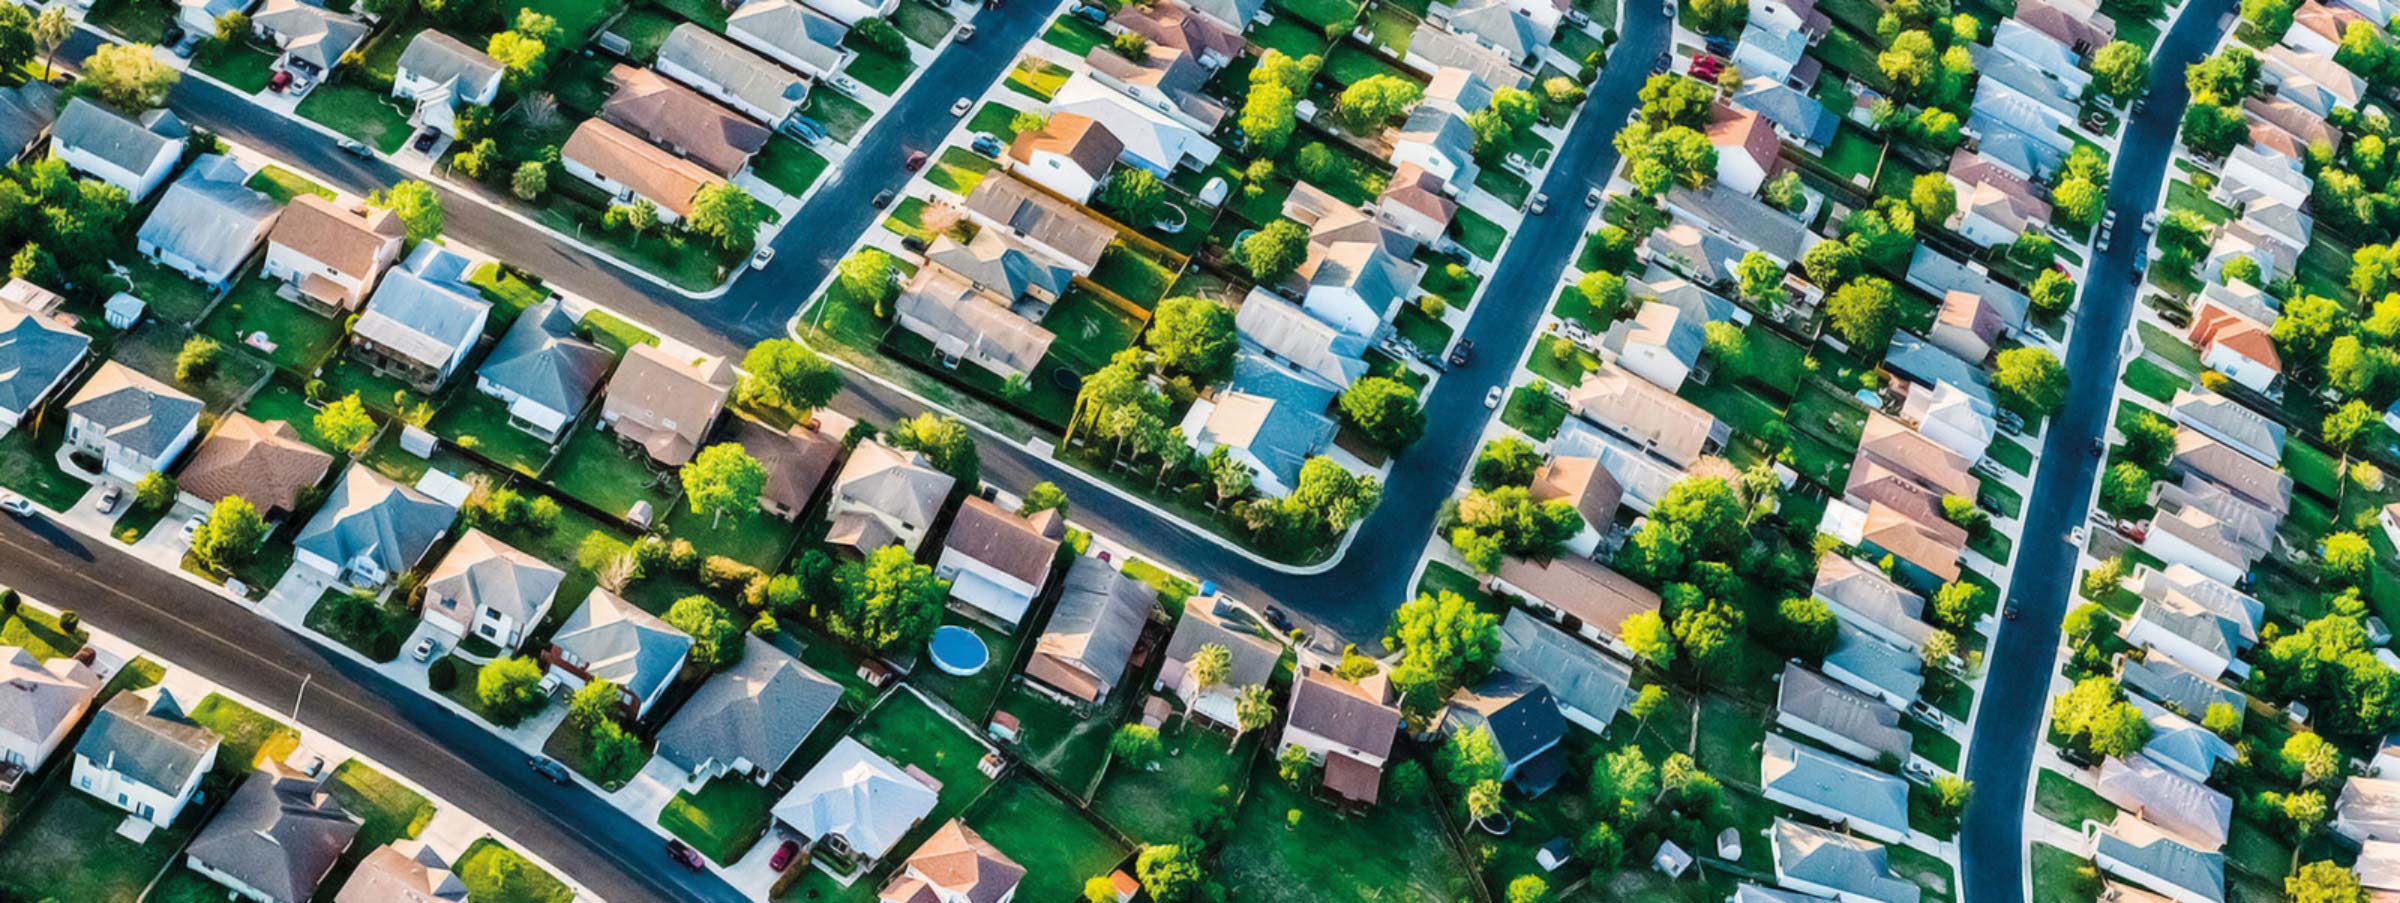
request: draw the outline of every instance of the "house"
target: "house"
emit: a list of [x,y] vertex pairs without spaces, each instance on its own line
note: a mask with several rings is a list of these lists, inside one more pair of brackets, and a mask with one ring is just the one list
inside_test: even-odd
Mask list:
[[435,29],[428,28],[416,33],[398,59],[390,93],[399,100],[414,103],[408,122],[412,128],[432,128],[455,139],[457,132],[456,115],[462,107],[488,107],[497,99],[505,68],[486,53]]
[[951,597],[1012,627],[1020,623],[1031,603],[1046,588],[1065,529],[1065,519],[1056,509],[1044,510],[1026,518],[979,497],[969,497],[951,521],[936,570],[937,577],[950,581]]
[[2113,824],[2099,831],[2093,850],[2093,862],[2104,872],[2156,891],[2179,903],[2225,903],[2224,884],[2225,856],[2221,853],[2200,851],[2182,843],[2134,815],[2121,813]]
[[1103,559],[1078,556],[1067,572],[1064,585],[1044,633],[1039,637],[1024,672],[1029,682],[1059,697],[1089,705],[1106,699],[1125,674],[1156,600],[1156,592],[1145,583],[1123,574]]
[[393,482],[365,466],[353,463],[344,473],[313,518],[293,539],[297,562],[327,581],[340,580],[358,588],[374,589],[413,569],[456,518],[455,507]]
[[1778,883],[1787,888],[1825,897],[1840,903],[1918,903],[1923,890],[1913,882],[1891,872],[1886,846],[1867,840],[1802,824],[1778,815],[1769,833],[1771,859]]
[[2144,755],[2112,758],[2102,764],[2096,788],[2099,795],[2120,808],[2174,835],[2179,841],[2197,849],[2216,850],[2223,846],[2232,822],[2233,803],[2229,797],[2206,786],[2203,781],[2167,769]]
[[1712,231],[1705,231],[1689,223],[1676,221],[1653,231],[1637,249],[1637,258],[1652,268],[1679,274],[1703,285],[1722,290],[1731,290],[1739,284],[1735,268],[1746,255],[1748,249]]
[[[1256,625],[1217,610],[1214,605],[1188,604],[1166,646],[1163,666],[1153,687],[1173,692],[1193,716],[1226,729],[1239,729],[1238,700],[1248,688],[1266,686],[1285,650],[1281,644],[1262,634]],[[1203,648],[1212,646],[1227,650],[1227,666],[1223,678],[1203,686],[1189,667]]]
[[2101,47],[2115,39],[2115,22],[2104,13],[2082,11],[2045,3],[2040,0],[2019,3],[2012,18],[2027,27],[2065,45],[2076,55],[2087,58]]
[[2171,411],[2174,422],[2245,454],[2263,465],[2272,466],[2279,464],[2287,436],[2285,428],[2279,423],[2237,402],[2202,387],[2194,387],[2178,391],[2172,402]]
[[361,830],[364,823],[312,777],[269,759],[247,777],[183,851],[185,865],[242,898],[260,903],[305,903],[315,896],[319,887]]
[[2081,57],[2073,47],[2025,23],[2012,18],[2002,20],[1993,31],[1992,49],[2041,73],[2069,89],[2070,93],[2080,94],[2091,81],[2091,75],[2081,68]]
[[1644,301],[1630,316],[1618,319],[1604,335],[1602,346],[1613,355],[1616,365],[1671,392],[1680,390],[1692,370],[1698,366],[1706,345],[1705,324],[1710,321],[1704,313],[1694,315],[1685,309],[1660,301]]
[[964,209],[971,221],[984,228],[996,229],[1024,244],[1071,266],[1076,275],[1090,275],[1116,236],[1115,229],[1090,217],[1072,204],[1052,196],[1016,177],[985,177],[967,197]]
[[1755,114],[1771,124],[1782,141],[1820,155],[1839,132],[1840,120],[1815,99],[1777,79],[1752,74],[1729,100],[1734,106]]
[[576,128],[562,148],[560,162],[566,172],[608,194],[615,203],[648,202],[655,207],[661,223],[675,224],[691,213],[695,199],[702,190],[727,184],[724,180],[705,167],[675,155],[604,119],[588,119]]
[[836,852],[862,870],[870,869],[892,851],[938,805],[940,784],[914,768],[904,770],[850,737],[843,737],[771,808],[775,822],[793,832],[812,853]]
[[751,158],[763,149],[773,132],[699,93],[655,71],[616,64],[609,72],[610,95],[599,112],[601,118],[721,178],[732,179],[747,170]]
[[1544,611],[1556,618],[1566,629],[1619,654],[1628,656],[1632,653],[1619,638],[1623,623],[1636,615],[1658,611],[1662,601],[1656,593],[1609,568],[1589,559],[1563,556],[1544,562],[1510,556],[1487,581],[1489,590],[1517,596],[1538,611]]
[[854,26],[864,19],[890,17],[899,7],[899,0],[808,0],[810,6],[845,25]]
[[646,719],[653,705],[681,674],[694,642],[690,636],[607,590],[596,587],[559,627],[541,656],[546,669],[546,683],[555,683],[572,692],[595,680],[608,681],[618,689],[625,715],[636,722]]
[[1501,625],[1498,667],[1538,682],[1550,691],[1561,716],[1571,724],[1597,735],[1605,732],[1616,714],[1629,703],[1632,675],[1629,665],[1579,640],[1526,611],[1511,610]]
[[1454,190],[1439,176],[1413,163],[1399,165],[1374,204],[1375,217],[1382,225],[1421,245],[1438,246],[1444,239],[1458,208],[1458,202],[1450,196]]
[[962,363],[972,364],[999,377],[1030,376],[1056,339],[1055,334],[1012,310],[1009,300],[987,291],[943,266],[924,266],[905,283],[893,307],[894,321],[903,329],[929,342],[945,366],[955,368]]
[[2337,797],[2334,822],[2335,831],[2354,843],[2400,841],[2400,780],[2380,778],[2352,777],[2346,781]]
[[1583,519],[1583,527],[1566,545],[1577,556],[1591,556],[1606,533],[1613,529],[1615,520],[1622,507],[1626,492],[1623,486],[1597,457],[1551,456],[1537,468],[1528,491],[1536,502],[1564,501],[1572,505]]
[[1147,8],[1129,5],[1118,9],[1110,18],[1111,30],[1140,34],[1154,46],[1168,47],[1189,55],[1206,69],[1219,69],[1242,54],[1246,46],[1241,22],[1229,26],[1196,12],[1184,3],[1168,0]]
[[575,319],[564,311],[561,301],[553,296],[522,312],[477,370],[477,390],[506,404],[510,426],[554,443],[583,412],[591,395],[616,360],[609,352],[577,336]]
[[2173,595],[2179,595],[2228,621],[2247,640],[2254,640],[2264,623],[2266,609],[2263,602],[2239,591],[2229,585],[2205,576],[2186,566],[2171,565],[2159,570],[2143,564],[2125,584],[2145,601],[2161,599]]
[[1686,223],[1738,247],[1763,253],[1785,267],[1799,262],[1806,251],[1822,240],[1810,227],[1784,211],[1747,194],[1710,185],[1696,190],[1677,185],[1666,194],[1667,210],[1676,222]]
[[914,552],[938,516],[957,480],[949,474],[930,466],[918,452],[901,452],[879,441],[869,440],[857,444],[835,481],[827,512],[832,526],[824,541],[866,556],[883,547],[895,544]]
[[221,741],[214,732],[191,721],[173,695],[162,687],[146,692],[122,692],[110,699],[92,719],[75,745],[71,784],[79,791],[163,829],[173,825],[196,792],[200,782],[214,766]]
[[150,473],[167,470],[195,437],[203,407],[199,400],[115,361],[105,362],[67,404],[66,451],[95,459],[104,475],[130,484]]
[[[1908,284],[1938,298],[1945,298],[1955,292],[1976,297],[1978,308],[1990,308],[1989,316],[1997,320],[2002,334],[2022,329],[2031,311],[2031,300],[2025,293],[1993,277],[1985,264],[1960,259],[1929,245],[1920,245],[1913,254],[1905,277]],[[1953,352],[1959,359],[1979,362],[1983,359]],[[1936,347],[1942,347],[1937,336]],[[1995,177],[2007,177],[2004,172]]]
[[2353,868],[2361,887],[2369,891],[2368,900],[2383,903],[2391,891],[2400,890],[2400,843],[2371,842],[2362,845]]
[[1705,133],[1717,152],[1716,181],[1721,184],[1745,195],[1755,195],[1777,166],[1781,147],[1772,123],[1756,113],[1720,102],[1712,108]]
[[250,20],[253,32],[261,39],[279,48],[281,53],[273,68],[294,73],[296,77],[321,82],[371,31],[370,24],[357,18],[333,12],[295,0],[265,0]]
[[1570,412],[1621,439],[1632,446],[1677,467],[1688,467],[1703,455],[1723,446],[1731,429],[1704,410],[1653,383],[1637,377],[1613,363],[1607,363],[1585,375],[1582,381],[1565,395]]
[[1840,756],[1798,743],[1783,735],[1770,733],[1763,739],[1760,790],[1767,800],[1821,819],[1833,825],[1887,843],[1905,843],[1911,832],[1908,819],[1909,783],[1897,776],[1867,768]]
[[1210,397],[1194,401],[1179,426],[1198,456],[1205,457],[1220,447],[1254,474],[1253,487],[1267,496],[1282,497],[1296,488],[1306,463],[1329,447],[1339,427],[1324,413],[1332,394],[1301,379],[1285,376],[1279,367],[1260,357],[1237,358],[1237,367],[1248,361],[1249,378]]
[[1242,352],[1280,365],[1293,374],[1317,381],[1322,386],[1338,393],[1369,371],[1364,356],[1368,346],[1367,339],[1343,331],[1263,289],[1254,287],[1235,312]]
[[1984,296],[1961,291],[1952,291],[1944,294],[1934,322],[1928,333],[1928,340],[1938,347],[1965,360],[1980,362],[1985,360],[2008,331],[1999,308],[1989,303]]
[[421,840],[398,840],[371,851],[357,866],[334,899],[334,903],[467,903],[468,889],[448,860]]
[[1009,145],[1006,162],[1011,173],[1078,203],[1087,203],[1125,152],[1125,145],[1105,126],[1089,116],[1073,113],[1052,113],[1040,129],[1020,132]]
[[1460,69],[1495,87],[1523,88],[1531,83],[1531,76],[1519,66],[1521,62],[1468,36],[1455,33],[1441,23],[1421,20],[1406,45],[1404,63],[1420,73],[1433,74],[1449,68]]
[[79,97],[70,99],[52,126],[50,152],[76,171],[125,190],[136,206],[148,198],[164,181],[179,160],[191,130],[167,109],[152,110],[132,119],[86,98]]
[[2266,146],[2288,159],[2299,160],[2309,146],[2321,142],[2338,149],[2344,136],[2323,117],[2284,98],[2251,96],[2243,101],[2241,109],[2249,125],[2251,144]]
[[422,392],[434,392],[448,380],[482,336],[492,306],[467,279],[470,261],[431,242],[421,245],[382,279],[352,330],[350,354],[375,372],[401,379]]
[[1736,886],[1734,893],[1729,899],[1729,903],[1824,903],[1828,899],[1814,895],[1765,887],[1755,884],[1745,882]]
[[682,360],[654,345],[642,344],[629,348],[604,392],[601,414],[602,425],[622,438],[642,446],[655,464],[676,468],[691,460],[711,429],[735,382],[735,370],[725,359],[704,355]]
[[2400,5],[2384,0],[2337,0],[2343,8],[2360,14],[2379,26],[2386,26],[2396,14],[2400,14]]
[[2144,656],[2137,661],[2129,655],[2124,658],[2116,674],[2120,684],[2130,693],[2154,700],[2188,718],[2204,718],[2212,708],[2221,705],[2240,711],[2246,704],[2246,696],[2187,666],[2170,655],[2144,650]]
[[1743,75],[1770,79],[1777,83],[1804,89],[1814,84],[1821,73],[1821,66],[1807,55],[1811,35],[1804,31],[1776,27],[1776,23],[1761,21],[1746,22],[1729,62]]
[[737,417],[730,423],[733,440],[762,465],[768,478],[759,500],[759,507],[788,521],[796,519],[827,483],[844,450],[841,438],[855,422],[839,413],[822,409],[814,413],[814,422],[778,430],[747,417]]
[[1462,0],[1452,7],[1445,24],[1448,30],[1520,63],[1529,63],[1549,44],[1561,20],[1562,7],[1540,0]]
[[1170,46],[1153,44],[1146,46],[1138,57],[1128,57],[1114,48],[1095,47],[1084,56],[1085,67],[1092,79],[1153,110],[1205,135],[1217,130],[1229,112],[1225,104],[1201,90],[1214,71],[1191,55]]
[[2293,102],[2321,116],[2330,116],[2335,108],[2357,108],[2365,94],[2367,83],[2327,54],[2299,50],[2278,44],[2258,54],[2261,81],[2267,86],[2273,88],[2277,97]]
[[[1979,135],[1977,152],[1995,165],[2022,178],[2035,181],[2047,181],[2062,169],[2068,149],[2062,149],[2044,133],[2027,132],[2022,127],[2002,120],[1990,109],[1971,110],[1964,130]],[[1988,53],[1986,59],[2002,60],[2007,58]],[[1994,92],[1997,103],[1999,92]]]
[[89,710],[101,691],[103,681],[91,667],[71,657],[62,656],[43,661],[22,647],[0,645],[0,788],[13,791],[24,776],[40,769]]
[[1830,554],[1821,559],[1811,595],[1824,604],[1845,624],[1912,653],[1921,648],[1937,630],[1922,620],[1924,598],[1885,576],[1881,571],[1846,556]]
[[1874,557],[1890,556],[1895,562],[1895,577],[1919,590],[1928,591],[1958,579],[1962,571],[1958,562],[1964,552],[1964,533],[1954,528],[1947,530],[1914,517],[1880,501],[1867,505],[1859,535],[1854,543],[1863,555]]
[[202,441],[177,477],[178,489],[210,504],[232,496],[242,498],[272,521],[297,512],[302,496],[322,482],[335,457],[307,443],[288,421],[261,422],[239,412],[232,412]]
[[1956,196],[1956,211],[1944,225],[1979,246],[1988,249],[2013,244],[2020,236],[2048,229],[2052,209],[2028,180],[1987,158],[1961,150],[1953,153],[1947,174]]
[[1886,357],[1886,367],[1904,377],[1904,397],[1898,420],[1970,461],[1980,461],[1998,432],[1998,409],[1982,371],[1947,352],[1908,333],[1897,335]]
[[561,570],[502,542],[479,529],[470,529],[448,552],[425,583],[422,616],[426,623],[454,637],[474,636],[505,649],[516,649],[545,617],[565,576]]
[[2186,338],[2200,352],[2203,365],[2254,391],[2263,393],[2281,374],[2280,357],[2270,332],[2277,317],[2274,309],[2258,302],[2259,295],[2245,283],[2230,288],[2221,283],[2210,283],[2203,292]]
[[2218,581],[2235,584],[2244,580],[2252,566],[2271,551],[2280,517],[2212,483],[2187,474],[2181,485],[2162,481],[2152,489],[2150,500],[2157,510],[2141,546],[2148,553],[2169,564],[2183,564]]
[[2181,592],[2172,591],[2144,600],[2124,629],[2125,642],[2135,647],[2147,647],[2166,655],[2202,675],[2213,679],[2227,672],[2235,657],[2257,639],[2240,620],[2229,618]]
[[1922,656],[1879,638],[1845,621],[1837,621],[1835,646],[1820,662],[1824,675],[1896,708],[1905,708],[1917,700],[1925,682]]
[[247,12],[256,0],[176,0],[177,14],[176,23],[190,33],[201,35],[213,35],[217,18],[229,12]]
[[40,79],[30,79],[20,86],[0,89],[0,157],[12,160],[20,158],[52,129],[60,110],[59,89]]
[[[1163,179],[1179,169],[1200,171],[1215,161],[1222,150],[1191,114],[1173,115],[1151,107],[1106,84],[1087,71],[1071,76],[1050,100],[1051,115],[1070,114],[1089,117],[1122,143],[1121,160],[1149,171]],[[1191,72],[1201,74],[1195,65]]]
[[1946,518],[1945,507],[1948,499],[1973,499],[1979,494],[1979,481],[1970,471],[1970,463],[1963,457],[1877,411],[1871,413],[1842,498],[1862,510],[1880,502],[1908,518],[1945,544],[1965,544],[1965,532]]
[[676,25],[662,42],[652,68],[779,132],[793,122],[809,92],[808,80],[695,23],[687,22]]
[[1860,761],[1878,764],[1909,761],[1912,739],[1902,726],[1900,711],[1832,682],[1796,663],[1788,663],[1782,672],[1777,693],[1776,724]]
[[266,235],[281,209],[271,198],[244,185],[250,174],[230,157],[208,153],[199,158],[167,189],[137,232],[137,249],[146,257],[218,291],[228,287]]
[[705,681],[657,736],[657,754],[698,785],[720,777],[739,777],[764,786],[840,701],[842,687],[768,642],[746,635],[741,661]]
[[2141,752],[2141,757],[2193,782],[2207,783],[2219,766],[2236,762],[2241,756],[2233,745],[2200,725],[2145,698],[2133,695],[2128,701],[2150,726],[2151,735]]
[[[64,318],[9,301],[0,301],[0,437],[13,430],[29,415],[40,407],[85,358],[92,339],[72,328]],[[8,285],[34,288],[31,284],[13,279]]]
[[1410,239],[1387,228],[1370,215],[1342,202],[1310,184],[1296,185],[1283,206],[1284,215],[1309,229],[1306,257],[1284,281],[1283,293],[1300,299],[1301,307],[1310,315],[1349,334],[1365,338],[1378,337],[1423,277],[1425,265],[1411,259],[1417,249]]
[[1359,686],[1311,669],[1301,674],[1295,683],[1284,730],[1276,749],[1297,747],[1323,766],[1323,788],[1354,804],[1371,805],[1379,798],[1381,776],[1401,724],[1400,712]]
[[1402,126],[1391,135],[1391,149],[1386,159],[1395,167],[1413,165],[1451,185],[1473,184],[1479,168],[1474,154],[1474,134],[1466,119],[1475,112],[1489,106],[1494,87],[1470,69],[1455,67],[1437,69],[1418,104],[1412,109]]
[[957,819],[949,820],[911,854],[903,866],[879,891],[879,903],[1012,903],[1016,887],[1027,871]]
[[277,294],[318,315],[331,315],[359,309],[383,272],[400,257],[406,229],[393,210],[378,208],[344,208],[315,194],[300,194],[285,208],[268,234],[263,275],[281,283]]
[[2224,269],[2236,260],[2248,260],[2259,267],[2260,272],[2275,278],[2288,278],[2294,259],[2261,242],[2264,238],[2243,222],[2237,221],[2225,224],[2217,229],[2202,261],[2200,271],[2203,278],[2213,281],[2225,281]]
[[1007,309],[1025,319],[1039,318],[1066,293],[1077,273],[1073,268],[999,230],[978,229],[970,239],[962,241],[948,234],[937,236],[926,253],[926,261],[967,280],[978,291],[1005,299]]
[[2221,165],[2219,182],[2209,195],[2211,199],[2235,207],[2245,206],[2256,200],[2270,198],[2288,205],[2302,205],[2313,191],[2314,181],[2307,174],[2301,159],[2251,145],[2238,145],[2226,155]]
[[1476,684],[1454,691],[1440,715],[1435,729],[1446,735],[1464,731],[1482,730],[1491,738],[1502,770],[1498,778],[1534,798],[1555,787],[1567,768],[1566,754],[1561,746],[1567,727],[1558,703],[1543,683],[1499,668]]
[[2194,430],[2178,426],[2175,453],[2170,462],[2171,469],[2178,474],[2194,475],[2224,488],[2239,497],[2272,513],[2278,520],[2290,511],[2294,482],[2292,478]]
[[815,81],[835,78],[856,54],[843,46],[849,24],[792,0],[747,0],[727,17],[725,32],[726,36]]

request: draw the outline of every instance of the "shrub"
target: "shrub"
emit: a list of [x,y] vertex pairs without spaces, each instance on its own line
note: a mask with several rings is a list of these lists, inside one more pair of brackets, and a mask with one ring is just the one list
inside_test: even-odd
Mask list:
[[447,656],[433,662],[428,669],[428,686],[436,692],[446,693],[455,688],[459,679],[456,660]]
[[743,562],[720,555],[711,555],[706,558],[699,569],[698,578],[700,583],[712,592],[722,593],[741,588],[754,579],[763,576],[759,569]]

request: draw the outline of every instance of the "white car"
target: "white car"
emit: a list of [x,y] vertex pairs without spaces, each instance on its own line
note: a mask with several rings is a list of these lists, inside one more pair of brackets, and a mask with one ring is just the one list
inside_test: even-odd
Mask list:
[[0,492],[0,510],[17,517],[24,518],[35,516],[36,512],[29,500],[12,492]]
[[1487,409],[1498,409],[1504,396],[1504,389],[1500,386],[1493,386],[1487,392],[1483,401]]
[[198,530],[206,523],[206,513],[194,515],[186,520],[180,528],[180,540],[188,547],[192,542]]
[[972,108],[972,99],[961,96],[950,108],[950,114],[954,117],[964,117]]
[[770,264],[775,255],[775,249],[770,246],[761,246],[750,260],[749,267],[754,270],[762,270]]

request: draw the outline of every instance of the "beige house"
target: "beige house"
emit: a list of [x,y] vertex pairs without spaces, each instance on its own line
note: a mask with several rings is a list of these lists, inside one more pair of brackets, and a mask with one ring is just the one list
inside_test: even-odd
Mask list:
[[1107,698],[1124,677],[1141,634],[1157,601],[1155,590],[1141,581],[1126,576],[1105,560],[1080,556],[1069,569],[1061,595],[1024,671],[1030,685],[1073,703],[1096,704]]
[[295,428],[285,421],[261,422],[239,412],[228,414],[201,443],[177,478],[179,489],[211,504],[228,497],[241,497],[271,519],[287,516],[296,511],[301,494],[320,483],[334,462],[333,456],[306,443]]
[[546,616],[565,577],[561,570],[500,541],[479,529],[471,529],[444,557],[425,584],[422,618],[430,625],[458,637],[474,636],[508,650],[519,646]]
[[885,546],[898,545],[914,552],[940,513],[956,481],[954,477],[930,466],[917,453],[900,451],[873,440],[859,443],[836,479],[828,513],[832,524],[825,541],[865,556]]
[[1025,518],[980,497],[969,497],[952,521],[936,570],[937,575],[951,582],[951,598],[1013,626],[1021,622],[1032,601],[1046,588],[1065,530],[1065,519],[1055,510],[1045,510]]
[[736,381],[735,370],[725,359],[705,355],[689,360],[679,359],[654,345],[636,345],[628,351],[606,389],[601,412],[602,425],[622,438],[641,445],[656,464],[675,468],[690,461],[713,425]]
[[382,272],[398,259],[406,230],[396,214],[387,209],[347,209],[313,194],[301,194],[288,205],[268,235],[264,275],[281,283],[278,295],[321,315],[354,310],[364,303]]
[[679,157],[602,118],[585,120],[572,134],[561,150],[561,164],[569,174],[609,194],[615,203],[647,201],[655,207],[661,223],[675,224],[690,214],[696,195],[704,188],[725,184],[723,179],[699,165]]

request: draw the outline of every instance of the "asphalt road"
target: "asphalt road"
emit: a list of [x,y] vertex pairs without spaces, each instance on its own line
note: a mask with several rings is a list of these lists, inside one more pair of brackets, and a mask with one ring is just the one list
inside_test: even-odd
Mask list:
[[2025,899],[2024,820],[2028,777],[2060,637],[2060,622],[2073,595],[2078,552],[2065,535],[2086,518],[2099,462],[2088,450],[2105,434],[2124,332],[2129,326],[2136,288],[2131,266],[2147,247],[2138,225],[2156,205],[2187,96],[2183,69],[2207,54],[2221,33],[2217,20],[2235,7],[2232,0],[2194,0],[2157,46],[2145,111],[2126,125],[2111,181],[2109,207],[2119,218],[2115,244],[2094,258],[2076,314],[2076,329],[2066,360],[2074,387],[2036,460],[2040,463],[2019,542],[2009,603],[2018,607],[2021,619],[2005,622],[1987,656],[1988,678],[1977,714],[1965,773],[1976,789],[1963,821],[1961,881],[1964,903],[2022,903]]

